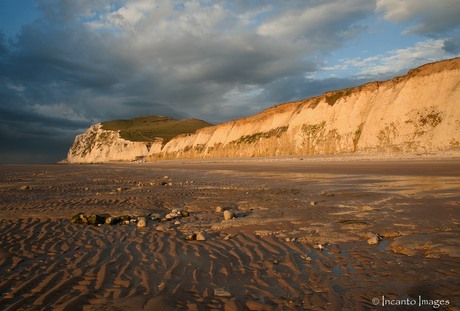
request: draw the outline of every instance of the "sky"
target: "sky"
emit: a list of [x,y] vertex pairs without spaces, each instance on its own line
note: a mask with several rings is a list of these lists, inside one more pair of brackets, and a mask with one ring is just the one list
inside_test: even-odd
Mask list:
[[177,118],[199,118],[215,124],[254,114],[279,103],[315,96],[327,91],[359,85],[369,81],[382,80],[406,73],[410,69],[429,62],[460,56],[460,0],[450,0],[193,0],[187,1],[159,0],[0,0],[0,163],[52,163],[64,159],[76,135],[95,123],[115,119],[125,119],[143,115],[162,115]]

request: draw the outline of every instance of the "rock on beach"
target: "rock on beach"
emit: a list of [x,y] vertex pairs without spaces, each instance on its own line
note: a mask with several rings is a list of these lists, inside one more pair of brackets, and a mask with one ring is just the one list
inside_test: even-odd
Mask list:
[[234,212],[229,210],[226,210],[223,212],[224,220],[229,220],[235,217],[235,216]]
[[207,236],[206,233],[202,232],[198,232],[196,235],[196,240],[200,241],[204,241],[207,240]]
[[147,225],[147,221],[146,217],[140,217],[138,218],[137,227],[139,227],[140,228],[148,226]]

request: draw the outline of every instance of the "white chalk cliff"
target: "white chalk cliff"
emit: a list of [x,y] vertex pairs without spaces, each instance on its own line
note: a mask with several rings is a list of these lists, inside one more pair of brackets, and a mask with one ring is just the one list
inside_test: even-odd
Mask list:
[[148,156],[159,153],[161,150],[163,139],[158,139],[154,141],[144,142],[130,141],[122,138],[119,131],[109,130],[104,130],[101,122],[92,126],[85,132],[77,136],[67,155],[67,162],[72,163],[97,163],[123,161],[132,161],[143,160]]
[[[320,96],[299,101],[282,104],[268,109],[256,115],[197,130],[195,133],[179,135],[162,145],[161,141],[150,143],[123,141],[116,132],[108,133],[96,125],[77,138],[69,153],[67,160],[74,163],[88,162],[131,161],[138,157],[146,157],[150,160],[181,158],[271,156],[275,155],[359,153],[425,153],[460,149],[460,58],[428,64],[412,70],[406,75],[383,82],[372,82],[358,87],[325,93]],[[98,148],[87,149],[90,145]]]

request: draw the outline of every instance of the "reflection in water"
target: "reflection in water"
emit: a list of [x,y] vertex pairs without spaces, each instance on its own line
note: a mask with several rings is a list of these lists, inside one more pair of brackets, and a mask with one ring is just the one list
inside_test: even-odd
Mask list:
[[234,176],[258,179],[268,179],[280,182],[284,180],[302,182],[314,183],[318,185],[329,186],[333,186],[335,190],[351,190],[358,187],[363,191],[393,193],[401,195],[418,195],[422,194],[429,195],[434,195],[445,198],[457,195],[460,191],[460,177],[438,176],[398,176],[378,175],[372,176],[366,175],[318,173],[300,173],[284,172],[280,173],[274,172],[245,172],[233,170],[217,170],[212,173],[234,175]]

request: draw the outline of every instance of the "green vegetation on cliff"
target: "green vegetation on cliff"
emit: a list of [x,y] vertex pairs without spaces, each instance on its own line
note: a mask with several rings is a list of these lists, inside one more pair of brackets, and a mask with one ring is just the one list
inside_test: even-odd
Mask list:
[[197,119],[191,119],[177,120],[161,116],[144,116],[126,120],[116,120],[104,122],[102,124],[102,129],[116,131],[120,131],[120,136],[124,139],[132,141],[153,141],[158,138],[163,138],[165,143],[178,135],[183,134],[192,133],[201,128],[212,125],[204,121]]

